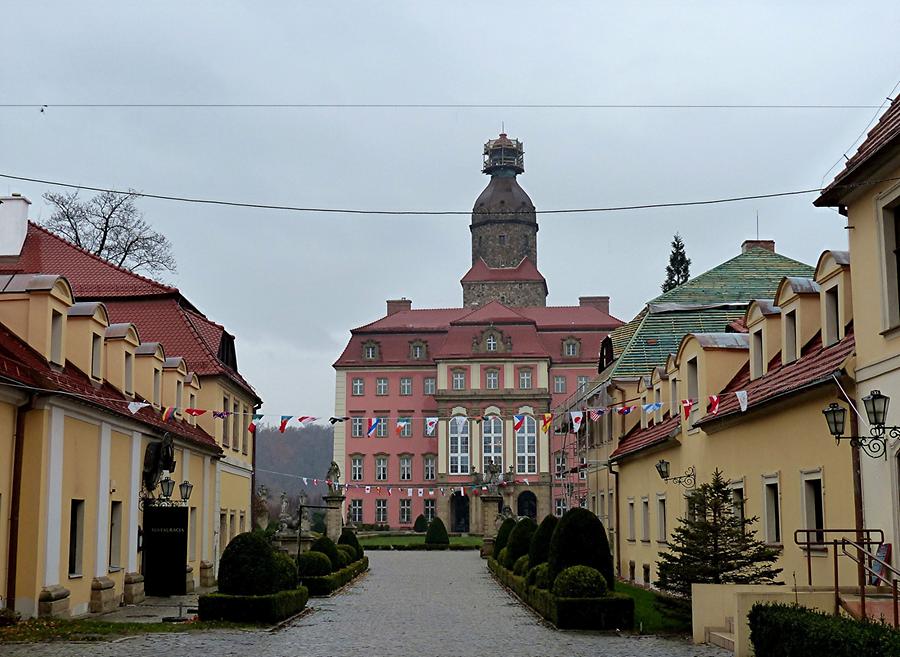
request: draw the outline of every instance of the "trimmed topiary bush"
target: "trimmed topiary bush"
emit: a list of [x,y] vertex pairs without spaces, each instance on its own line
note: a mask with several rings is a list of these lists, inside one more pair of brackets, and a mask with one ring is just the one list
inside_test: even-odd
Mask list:
[[223,553],[220,563],[218,577],[218,593],[234,595],[267,595],[279,591],[281,571],[277,563],[274,550],[269,542],[261,532],[251,532],[237,535],[229,543]]
[[558,524],[559,520],[556,516],[551,514],[545,517],[532,535],[528,554],[530,563],[533,568],[542,563],[547,561],[550,543],[553,532]]
[[200,620],[211,621],[221,620],[244,623],[276,623],[302,611],[310,595],[305,587],[298,587],[293,589],[267,595],[252,596],[230,595],[219,593],[207,594],[199,596],[198,609]]
[[442,549],[449,547],[449,537],[444,524],[439,517],[435,517],[429,526],[426,534],[425,541],[426,546],[433,546]]
[[567,568],[560,573],[554,581],[552,590],[553,594],[559,597],[574,598],[594,598],[606,596],[608,589],[605,578],[597,569],[580,565]]
[[340,544],[337,546],[339,553],[343,553],[346,557],[347,565],[353,562],[358,560],[356,549],[352,545],[344,544]]
[[419,514],[415,520],[413,528],[415,532],[423,533],[427,531],[428,526],[428,522],[423,514]]
[[526,583],[545,590],[549,590],[552,582],[550,578],[550,573],[548,564],[542,563],[528,571],[526,578]]
[[322,536],[314,541],[310,547],[310,551],[316,551],[325,554],[329,559],[332,565],[332,572],[340,569],[340,558],[335,544],[331,539],[326,536]]
[[295,589],[298,584],[298,570],[295,560],[286,553],[278,551],[274,554],[278,571],[278,575],[277,579],[279,591],[290,590]]
[[309,551],[298,554],[297,559],[298,576],[301,578],[330,575],[334,566],[326,554],[315,551]]
[[529,564],[527,555],[523,555],[516,559],[514,564],[513,569],[514,574],[521,576],[525,576],[528,571]]
[[589,510],[577,507],[566,512],[557,525],[552,535],[548,555],[548,562],[550,569],[550,575],[553,580],[564,570],[572,566],[585,565],[600,571],[606,580],[608,590],[614,590],[614,575],[612,558],[605,529],[601,521]]
[[505,547],[508,549],[510,557],[514,564],[522,555],[528,555],[532,536],[538,527],[532,518],[526,517],[518,521],[510,533]]
[[508,552],[506,548],[502,548],[496,556],[496,560],[500,566],[506,568],[505,564],[507,560]]
[[498,555],[506,547],[509,535],[516,524],[515,518],[507,518],[501,525],[495,538],[493,550],[495,555]]
[[364,550],[359,542],[355,532],[352,529],[344,528],[338,541],[338,546],[344,545],[348,545],[354,548],[356,555],[353,561],[360,559],[364,556]]

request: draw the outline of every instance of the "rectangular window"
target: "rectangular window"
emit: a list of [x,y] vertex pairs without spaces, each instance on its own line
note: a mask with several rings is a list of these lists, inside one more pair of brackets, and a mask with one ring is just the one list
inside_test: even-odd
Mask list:
[[351,417],[351,437],[363,437],[363,417]]
[[763,337],[762,328],[753,332],[751,339],[751,378],[755,379],[763,375],[764,360],[763,343]]
[[70,507],[70,521],[68,555],[68,571],[70,576],[82,576],[84,518],[84,500],[80,500],[72,499]]
[[98,379],[102,378],[102,339],[100,335],[96,334],[92,334],[91,363],[91,378]]
[[237,451],[240,448],[239,443],[241,431],[241,422],[240,405],[236,400],[232,405],[233,442],[233,450]]
[[227,513],[223,512],[220,512],[219,525],[219,555],[223,553],[228,541],[227,530]]
[[[891,327],[900,324],[900,208],[894,207],[886,219],[885,242],[889,252],[886,255],[885,261],[888,266],[887,285],[887,295],[889,315],[888,322]],[[889,257],[891,248],[893,252],[893,258]],[[889,270],[893,264],[893,273]]]
[[176,384],[175,406],[178,411],[183,410],[183,381],[177,379]]
[[239,515],[239,533],[243,534],[246,530],[246,517],[243,511]]
[[154,368],[153,375],[153,405],[159,407],[161,400],[161,372],[158,368]]
[[769,477],[764,479],[765,515],[765,539],[767,543],[774,544],[780,544],[782,539],[781,534],[780,501],[778,478],[774,477]]
[[375,458],[376,466],[376,480],[381,481],[386,481],[388,474],[388,460],[387,456],[379,456]]
[[407,524],[411,523],[411,499],[406,498],[404,499],[400,499],[400,524]]
[[836,343],[840,338],[839,290],[837,285],[825,291],[825,345],[829,346]]
[[617,521],[616,517],[615,494],[611,489],[607,496],[607,509],[608,529],[610,528],[615,529]]
[[[196,396],[193,392],[189,394],[189,408],[196,408]],[[192,426],[196,426],[196,417],[192,416],[189,416],[189,421]]]
[[229,541],[234,538],[237,534],[237,525],[236,512],[231,511],[229,515],[229,521],[230,525],[229,532]]
[[495,390],[499,388],[499,370],[488,370],[486,373],[486,389]]
[[554,376],[554,393],[560,394],[566,392],[566,378],[563,376]]
[[363,477],[363,456],[355,456],[351,458],[351,480],[356,481],[362,481]]
[[364,380],[361,378],[353,378],[351,386],[352,396],[360,396],[364,395]]
[[666,506],[666,497],[657,497],[658,533],[657,542],[667,542],[667,529]]
[[455,370],[452,374],[452,390],[465,390],[465,375],[464,371],[459,370]]
[[561,517],[565,513],[566,509],[566,498],[555,498],[554,512],[557,517]]
[[449,420],[449,474],[469,474],[469,424],[468,420],[462,419],[457,419],[462,416],[455,416]]
[[531,389],[532,385],[532,371],[529,369],[520,369],[519,372],[519,389]]
[[402,437],[412,437],[412,418],[406,417],[404,418],[399,418],[398,421],[403,423],[399,425],[399,435]]
[[412,395],[412,379],[409,377],[402,377],[400,380],[400,396],[408,396]]
[[424,457],[424,480],[434,480],[436,472],[436,461],[434,455],[429,455]]
[[516,441],[516,470],[518,474],[537,474],[536,421],[532,416],[526,415],[521,427],[517,430],[515,435]]
[[249,424],[249,420],[252,420],[252,413],[248,407],[244,406],[242,410],[243,414],[242,416],[241,429],[242,454],[246,455],[248,454],[250,438]]
[[388,522],[387,499],[376,499],[376,523],[380,523],[384,524]]
[[424,499],[424,515],[427,521],[433,520],[435,516],[436,506],[436,500],[432,499]]
[[503,473],[503,420],[499,417],[493,416],[484,419],[482,423],[482,442],[483,472],[487,472],[490,465],[496,464]]
[[400,456],[400,479],[405,481],[412,480],[412,475],[411,456]]
[[226,395],[223,399],[223,413],[225,414],[222,420],[222,438],[223,446],[227,447],[230,446],[230,423],[227,415],[229,411],[230,405],[229,399]]
[[688,398],[695,402],[691,410],[689,418],[689,425],[693,426],[694,422],[698,419],[702,405],[699,402],[699,387],[698,364],[696,358],[690,358],[687,364],[687,376]]
[[376,395],[380,396],[384,396],[388,395],[388,378],[376,378]]
[[350,514],[351,522],[359,524],[363,522],[362,505],[362,500],[358,499],[354,499],[350,501]]
[[555,472],[557,479],[563,479],[565,475],[566,463],[566,457],[565,453],[559,452],[555,455]]
[[579,480],[587,480],[587,461],[585,457],[579,457]]
[[570,357],[576,357],[578,354],[578,343],[574,341],[569,341],[565,343],[565,356]]
[[433,377],[424,377],[424,395],[434,395],[436,391],[436,379]]
[[634,500],[628,500],[627,514],[628,526],[628,540],[633,541],[635,540],[635,505]]
[[378,424],[376,428],[376,437],[386,437],[387,435],[388,417],[381,417]]
[[197,507],[190,507],[189,512],[189,534],[188,557],[188,561],[195,561],[197,557],[197,536],[198,532],[197,513]]
[[63,342],[62,338],[63,324],[63,315],[57,311],[53,309],[51,319],[51,343],[50,360],[55,364],[60,365],[64,365],[62,352]]
[[578,392],[583,392],[586,390],[589,380],[589,376],[579,376],[576,378],[577,384],[577,388]]
[[650,541],[650,523],[649,502],[649,498],[642,498],[641,502],[642,522],[642,541]]
[[[803,484],[804,500],[804,517],[806,529],[824,529],[824,501],[821,474],[817,474],[813,476],[805,476]],[[810,538],[821,544],[824,540],[824,533],[817,532]]]
[[798,355],[798,338],[797,333],[796,310],[785,313],[785,324],[784,363],[790,363],[797,359]]
[[110,505],[109,528],[109,566],[110,570],[118,570],[121,565],[121,539],[123,526],[122,521],[122,501],[112,501]]
[[125,351],[124,372],[124,392],[128,395],[132,395],[134,391],[134,357],[132,353]]
[[731,485],[731,513],[743,522],[745,518],[745,497],[743,482]]
[[670,416],[673,417],[677,415],[680,411],[680,400],[678,388],[678,379],[674,375],[670,377]]

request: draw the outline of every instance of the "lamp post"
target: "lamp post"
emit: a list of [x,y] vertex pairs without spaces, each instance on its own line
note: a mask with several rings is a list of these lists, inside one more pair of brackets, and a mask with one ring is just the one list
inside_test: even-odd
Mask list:
[[159,484],[161,489],[161,494],[162,498],[166,500],[170,500],[173,492],[174,491],[175,481],[168,476],[166,476],[161,480]]
[[846,423],[846,409],[837,403],[832,402],[823,412],[830,432],[838,445],[841,440],[849,440],[851,446],[862,449],[869,457],[876,458],[882,456],[887,457],[887,437],[894,439],[900,438],[900,427],[885,425],[890,398],[878,390],[874,390],[862,399],[870,427],[868,436],[850,435],[845,437]]
[[696,485],[695,467],[691,466],[686,470],[684,475],[678,476],[670,476],[670,462],[661,458],[655,467],[660,477],[663,481],[670,481],[687,489],[693,489]]
[[182,501],[186,503],[188,502],[191,496],[193,485],[189,481],[185,480],[179,485],[180,494]]

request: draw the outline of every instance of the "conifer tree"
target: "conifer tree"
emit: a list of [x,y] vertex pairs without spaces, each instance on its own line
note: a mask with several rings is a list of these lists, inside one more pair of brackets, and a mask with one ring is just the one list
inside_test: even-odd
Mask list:
[[666,278],[661,287],[664,293],[688,281],[690,274],[690,267],[691,261],[686,255],[685,246],[679,234],[676,233],[671,244],[672,249],[670,254],[669,263],[666,269]]
[[692,495],[689,502],[691,512],[688,518],[679,518],[680,525],[674,529],[668,552],[661,552],[658,564],[658,585],[660,589],[684,597],[690,597],[692,583],[714,583],[761,584],[771,583],[782,570],[771,565],[777,560],[777,551],[756,538],[756,531],[749,528],[758,521],[758,517],[746,518],[740,513],[734,513],[732,505],[732,491],[720,470],[716,469],[710,483],[701,484]]

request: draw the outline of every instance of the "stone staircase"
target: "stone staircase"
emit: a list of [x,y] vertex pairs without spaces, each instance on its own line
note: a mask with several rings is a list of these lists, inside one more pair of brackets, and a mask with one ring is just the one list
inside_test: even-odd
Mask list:
[[[884,622],[889,624],[893,624],[893,600],[891,595],[879,594],[866,594],[866,616],[871,620]],[[841,594],[840,601],[841,608],[850,615],[858,619],[862,618],[861,607],[861,603],[859,595],[847,594]]]
[[707,644],[714,645],[732,652],[733,654],[735,645],[734,622],[733,617],[726,617],[726,627],[722,628],[717,628],[707,627],[705,630],[705,641]]

